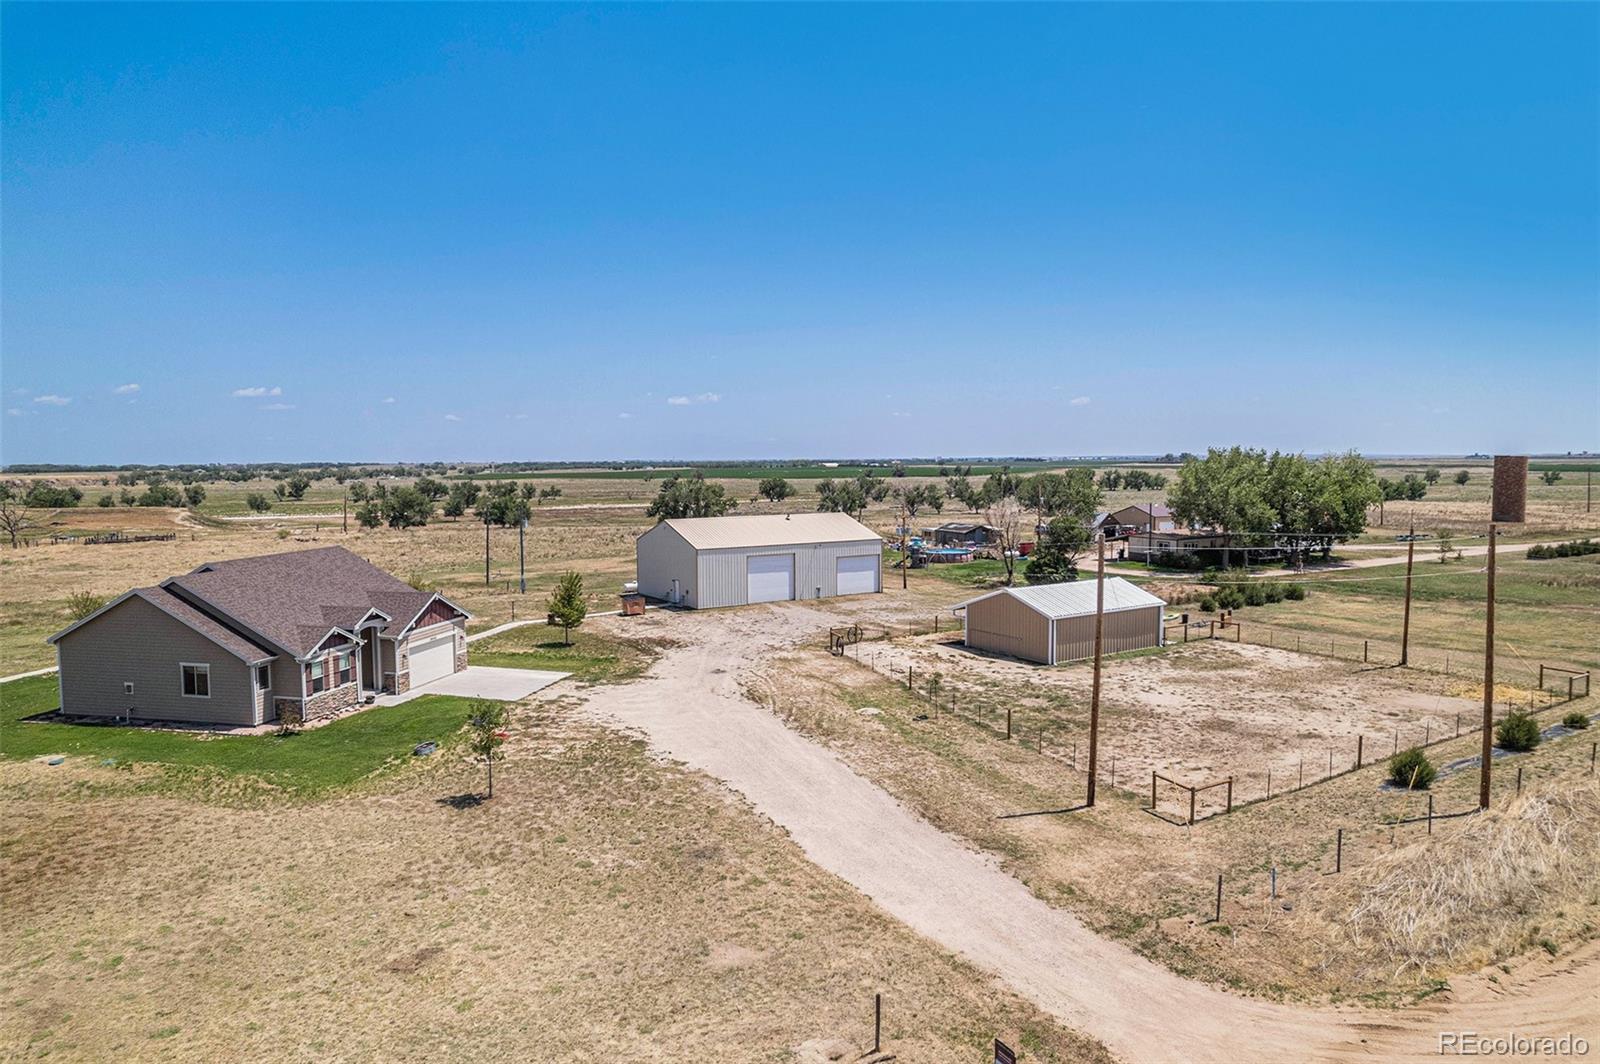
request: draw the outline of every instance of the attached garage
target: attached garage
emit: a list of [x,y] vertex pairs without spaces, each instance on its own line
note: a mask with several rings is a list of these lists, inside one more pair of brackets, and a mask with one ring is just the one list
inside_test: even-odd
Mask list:
[[457,629],[455,625],[446,625],[441,630],[416,632],[410,636],[409,648],[410,687],[417,687],[455,672]]
[[639,537],[636,547],[639,591],[650,598],[693,609],[876,592],[881,588],[881,537],[846,514],[808,513],[672,519],[663,521]]
[[[953,610],[964,613],[966,645],[1047,665],[1088,658],[1093,654],[1097,582],[1075,582],[1001,589],[957,605]],[[1102,646],[1105,654],[1158,646],[1162,644],[1165,601],[1120,577],[1106,579]]]

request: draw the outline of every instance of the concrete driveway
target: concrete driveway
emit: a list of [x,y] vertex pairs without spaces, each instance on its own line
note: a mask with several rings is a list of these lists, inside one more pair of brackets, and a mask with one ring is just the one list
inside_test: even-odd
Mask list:
[[447,695],[459,697],[514,701],[524,698],[571,675],[563,672],[482,666],[470,666],[462,671],[410,690],[403,694],[378,696],[375,704],[381,706],[396,705],[424,695]]

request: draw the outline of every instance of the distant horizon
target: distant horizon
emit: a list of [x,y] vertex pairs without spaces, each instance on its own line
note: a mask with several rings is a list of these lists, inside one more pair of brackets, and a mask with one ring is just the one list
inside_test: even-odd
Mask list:
[[[0,473],[34,476],[42,472],[87,473],[136,468],[250,467],[257,466],[350,467],[407,465],[420,466],[434,465],[504,467],[509,471],[524,468],[584,469],[623,466],[630,470],[643,470],[727,466],[792,465],[816,467],[827,464],[846,466],[940,465],[1051,464],[1109,463],[1114,464],[1176,464],[1184,451],[1146,455],[1013,455],[917,456],[890,455],[837,457],[822,456],[683,458],[617,458],[497,460],[462,458],[402,459],[266,459],[234,462],[182,460],[159,462],[89,462],[79,463],[19,462],[0,467]],[[1438,460],[1489,461],[1493,456],[1487,453],[1458,453],[1358,452],[1364,458],[1373,462]],[[1531,460],[1591,459],[1598,456],[1594,451],[1527,452]],[[1347,452],[1294,451],[1312,458]],[[1188,453],[1204,455],[1206,448]]]

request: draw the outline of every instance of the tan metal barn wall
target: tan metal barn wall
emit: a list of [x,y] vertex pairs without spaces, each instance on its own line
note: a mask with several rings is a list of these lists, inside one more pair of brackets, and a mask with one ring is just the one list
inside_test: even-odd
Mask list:
[[[1109,654],[1156,646],[1160,643],[1162,627],[1161,622],[1162,606],[1154,606],[1106,613],[1104,618],[1103,652]],[[1094,646],[1094,614],[1057,619],[1055,661],[1059,663],[1092,657]]]
[[865,541],[715,549],[699,551],[697,599],[691,604],[698,608],[741,605],[746,602],[747,582],[746,558],[752,555],[794,555],[794,591],[796,600],[834,596],[837,590],[837,560],[844,556],[870,555],[881,559],[881,541],[873,539]]
[[636,541],[636,569],[640,592],[652,598],[666,600],[670,599],[671,583],[674,578],[679,580],[684,604],[695,607],[698,581],[695,550],[677,531],[663,523],[641,535]]
[[966,609],[966,642],[970,646],[1045,664],[1049,663],[1050,635],[1050,622],[1048,618],[1008,594],[999,594],[971,604]]

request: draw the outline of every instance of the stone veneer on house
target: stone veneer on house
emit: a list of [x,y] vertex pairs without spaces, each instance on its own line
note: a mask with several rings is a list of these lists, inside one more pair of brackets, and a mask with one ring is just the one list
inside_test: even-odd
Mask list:
[[276,703],[280,720],[286,723],[304,723],[328,717],[357,706],[359,699],[357,683],[350,682],[317,694],[306,700],[303,704],[297,699],[277,699]]

